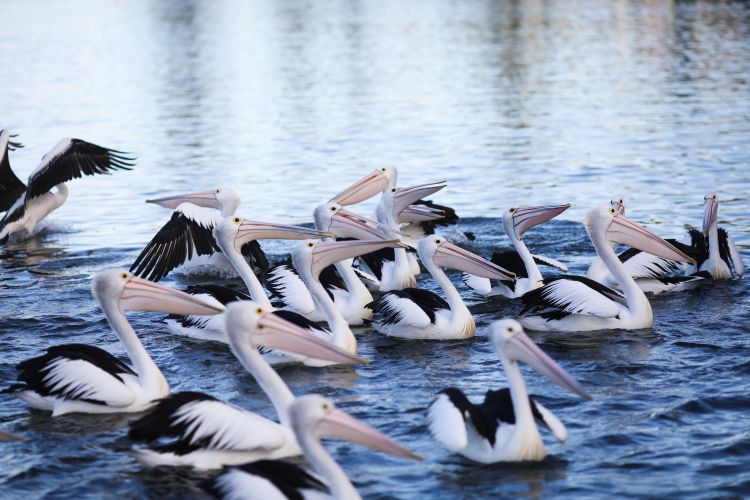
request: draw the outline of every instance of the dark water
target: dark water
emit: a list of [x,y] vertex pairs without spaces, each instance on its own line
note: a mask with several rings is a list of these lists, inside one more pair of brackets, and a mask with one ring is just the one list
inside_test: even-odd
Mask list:
[[[626,197],[630,216],[668,237],[702,221],[702,195],[715,190],[722,198],[719,215],[748,260],[750,165],[750,4],[739,2],[270,2],[34,2],[0,3],[0,126],[18,132],[27,148],[14,152],[10,160],[23,179],[61,136],[75,136],[139,154],[137,172],[72,182],[69,202],[51,216],[51,230],[30,241],[0,248],[0,380],[11,383],[15,364],[58,342],[86,342],[123,354],[88,290],[91,275],[108,266],[128,266],[168,213],[141,201],[154,194],[230,185],[243,196],[242,215],[258,219],[308,222],[312,207],[382,162],[399,166],[403,184],[446,178],[450,186],[435,199],[455,206],[464,218],[459,228],[479,236],[469,247],[486,255],[506,243],[496,219],[503,208],[519,204],[571,201],[575,205],[563,217],[527,234],[533,251],[568,261],[572,272],[583,272],[593,253],[578,222],[586,209],[617,194]],[[749,301],[747,281],[732,281],[675,296],[654,298],[655,327],[650,331],[533,335],[536,340],[594,394],[593,402],[580,401],[526,370],[529,388],[569,426],[569,442],[563,446],[546,437],[550,457],[540,464],[479,466],[443,452],[425,434],[424,409],[439,388],[454,384],[475,397],[503,384],[504,375],[481,330],[493,319],[518,312],[515,302],[473,300],[481,333],[475,340],[456,342],[404,342],[361,331],[361,352],[375,362],[364,368],[285,369],[282,375],[296,393],[322,392],[352,413],[408,444],[427,458],[423,463],[404,463],[346,443],[328,445],[365,497],[632,496],[740,496],[750,491]],[[195,497],[204,475],[185,470],[142,470],[127,454],[126,426],[132,416],[50,416],[27,410],[18,400],[0,397],[0,426],[29,436],[27,444],[0,444],[0,494],[4,497]],[[225,347],[168,336],[155,314],[133,314],[133,324],[175,390],[198,389],[268,415],[269,404]],[[273,242],[266,246],[277,259],[290,247]]]

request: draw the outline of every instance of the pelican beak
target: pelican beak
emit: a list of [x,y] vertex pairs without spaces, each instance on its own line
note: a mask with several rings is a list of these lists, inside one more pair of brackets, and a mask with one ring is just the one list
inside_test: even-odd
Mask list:
[[261,239],[273,239],[296,240],[324,238],[334,236],[328,232],[323,232],[316,229],[297,226],[262,222],[247,220],[243,220],[237,232],[235,239],[235,244],[241,246],[251,241]]
[[717,218],[718,206],[718,202],[715,194],[711,193],[706,197],[705,204],[703,224],[703,231],[704,235],[707,235],[711,225],[716,222]]
[[266,312],[259,320],[256,332],[250,335],[253,343],[326,361],[342,364],[368,364],[369,360],[350,353],[329,341],[314,335],[302,328],[282,318],[271,312]]
[[357,240],[335,241],[320,241],[313,250],[312,263],[312,272],[316,277],[325,268],[337,262],[347,259],[367,254],[385,248],[403,246],[399,240],[384,240]]
[[504,349],[505,355],[513,359],[524,362],[554,383],[588,400],[592,400],[592,396],[583,390],[579,383],[551,358],[545,353],[522,331],[512,336],[506,343]]
[[446,216],[443,210],[417,205],[411,205],[402,210],[397,220],[401,223],[428,222],[438,220]]
[[343,205],[351,205],[356,204],[368,199],[385,190],[388,186],[388,179],[382,171],[377,169],[372,172],[350,186],[328,201]]
[[182,203],[188,202],[198,206],[217,209],[221,209],[222,208],[217,199],[215,191],[210,190],[206,191],[184,194],[146,200],[146,203],[153,203],[169,209],[175,209]]
[[674,246],[650,231],[620,215],[615,215],[607,231],[607,237],[609,241],[624,244],[633,247],[650,254],[667,259],[681,262],[694,263],[695,260]]
[[351,238],[367,240],[378,239],[391,239],[401,233],[385,225],[373,220],[353,213],[345,209],[341,208],[337,213],[333,215],[331,224],[329,228],[336,237],[345,238]]
[[398,219],[398,216],[410,205],[442,189],[446,186],[446,181],[440,181],[438,182],[413,186],[405,188],[396,188],[393,197],[393,212],[394,218]]
[[562,205],[548,205],[518,208],[514,210],[512,215],[514,227],[517,237],[521,238],[525,232],[529,229],[553,218],[565,211],[572,205],[563,203]]
[[224,307],[217,303],[213,303],[178,290],[154,283],[144,279],[132,276],[125,285],[119,300],[119,304],[122,311],[133,310],[159,312],[182,315],[214,315],[224,311]]
[[449,242],[445,241],[439,246],[434,255],[433,260],[437,265],[461,271],[477,276],[491,279],[508,280],[514,280],[517,275],[483,258],[457,246]]
[[338,438],[363,445],[368,447],[394,456],[421,461],[423,458],[363,422],[336,408],[332,408],[327,415],[320,420],[316,427],[316,434],[320,437]]

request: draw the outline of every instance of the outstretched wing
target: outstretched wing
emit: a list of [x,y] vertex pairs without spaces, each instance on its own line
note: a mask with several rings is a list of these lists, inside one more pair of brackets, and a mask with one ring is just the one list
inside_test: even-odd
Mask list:
[[617,317],[621,309],[621,304],[626,300],[622,294],[606,286],[587,278],[579,276],[555,276],[544,279],[545,285],[540,288],[528,292],[522,296],[524,308],[521,314],[542,312],[551,309],[556,309],[569,314],[579,314],[603,317]]
[[141,252],[129,270],[136,275],[155,281],[159,281],[174,269],[185,263],[195,255],[209,255],[220,251],[212,232],[220,221],[220,215],[214,211],[188,203],[182,203],[173,213],[171,218],[157,233]]
[[181,392],[172,395],[162,400],[147,414],[131,424],[128,436],[132,439],[160,443],[152,448],[162,452],[171,452],[182,455],[201,449],[243,451],[278,448],[284,444],[286,436],[280,424],[240,408],[222,402],[210,396],[195,392]]
[[43,156],[40,164],[28,179],[28,185],[27,200],[43,195],[57,185],[85,175],[105,174],[118,170],[131,170],[134,164],[134,158],[128,153],[102,147],[79,139],[67,138],[61,140],[52,150]]
[[5,212],[23,195],[26,190],[25,184],[15,175],[10,166],[8,152],[17,148],[24,147],[20,143],[11,141],[12,136],[6,130],[0,130],[0,212]]

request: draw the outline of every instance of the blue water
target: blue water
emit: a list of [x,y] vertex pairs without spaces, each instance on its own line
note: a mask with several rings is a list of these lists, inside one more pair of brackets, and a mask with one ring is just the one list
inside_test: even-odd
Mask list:
[[[44,1],[0,2],[0,127],[11,129],[27,147],[12,153],[11,164],[23,179],[60,137],[73,136],[138,154],[136,171],[72,182],[70,200],[50,217],[49,229],[32,240],[0,248],[0,381],[13,382],[15,364],[59,342],[87,342],[124,356],[89,291],[90,276],[108,266],[128,266],[169,213],[142,201],[156,194],[230,186],[242,195],[241,213],[250,218],[298,223],[310,221],[312,208],[379,164],[397,165],[402,185],[446,178],[449,186],[434,199],[455,207],[463,219],[448,235],[458,241],[465,230],[479,236],[468,247],[485,255],[507,244],[497,220],[503,208],[532,203],[573,202],[562,217],[528,233],[527,242],[533,251],[569,262],[572,272],[583,273],[594,253],[579,222],[585,210],[616,195],[626,198],[629,216],[665,236],[678,236],[686,226],[701,224],[703,194],[715,190],[722,200],[719,216],[750,264],[750,4],[742,2],[481,2],[477,1],[205,2]],[[443,451],[427,436],[423,411],[439,388],[455,384],[475,398],[504,384],[504,375],[482,332],[490,320],[519,311],[516,302],[478,300],[462,288],[476,313],[481,335],[465,342],[403,342],[361,330],[360,349],[374,363],[360,368],[285,369],[282,375],[296,393],[319,392],[331,396],[340,406],[424,454],[425,463],[408,463],[343,443],[328,444],[365,498],[436,498],[519,496],[741,496],[750,492],[749,302],[747,281],[732,281],[653,301],[655,324],[651,331],[533,335],[536,340],[595,396],[592,402],[578,400],[525,369],[530,388],[568,426],[570,438],[565,446],[545,437],[550,457],[539,464],[478,466]],[[28,443],[0,444],[0,494],[5,497],[199,497],[204,474],[186,470],[143,470],[127,453],[127,416],[68,416],[52,419],[6,396],[0,399],[0,426],[27,435]],[[269,415],[269,404],[226,348],[169,336],[155,314],[132,314],[133,324],[174,390],[197,389]],[[275,260],[290,246],[275,242],[266,246]],[[189,281],[172,277],[165,282],[181,287]]]

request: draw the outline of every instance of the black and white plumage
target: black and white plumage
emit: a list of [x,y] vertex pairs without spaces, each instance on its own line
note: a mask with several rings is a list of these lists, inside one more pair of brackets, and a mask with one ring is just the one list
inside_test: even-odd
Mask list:
[[218,498],[227,499],[245,498],[270,499],[279,496],[291,500],[302,500],[311,495],[330,495],[330,490],[322,481],[297,465],[281,460],[261,460],[254,462],[225,468],[221,474],[207,483],[205,489]]
[[574,314],[598,316],[610,318],[618,318],[620,313],[620,306],[625,304],[626,300],[622,293],[583,276],[575,276],[560,275],[543,278],[543,287],[528,292],[521,297],[524,307],[520,314],[537,314],[543,317],[558,318]]
[[[159,281],[175,269],[190,262],[192,267],[208,266],[215,267],[223,267],[228,266],[222,261],[223,255],[213,232],[224,217],[213,210],[190,203],[183,203],[176,208],[168,222],[161,228],[144,248],[129,269],[136,275],[155,281]],[[242,246],[241,253],[248,258],[257,273],[261,273],[268,268],[268,261],[258,242],[253,240]]]
[[[10,142],[10,134],[6,131],[0,131],[0,149],[2,156],[0,160],[0,207],[7,210],[0,223],[0,243],[6,242],[9,236],[24,231],[29,235],[33,233],[37,223],[64,203],[68,195],[67,182],[86,175],[107,174],[120,170],[132,170],[134,158],[128,153],[106,148],[78,139],[69,138],[63,139],[50,151],[42,157],[41,162],[28,178],[27,185],[23,184],[11,170],[7,151],[17,143]],[[57,188],[55,193],[51,192],[52,188]]]
[[[193,338],[223,342],[227,343],[223,315],[199,316],[169,315],[166,319],[167,327],[174,333],[187,336]],[[183,290],[190,295],[197,296],[207,301],[216,303],[225,306],[231,302],[242,300],[251,300],[250,296],[245,293],[226,286],[214,284],[198,284],[189,286]]]
[[[730,279],[735,275],[741,279],[744,275],[744,264],[740,253],[726,230],[718,227],[718,214],[719,200],[716,193],[710,193],[704,197],[705,204],[703,226],[703,232],[705,245],[703,249],[706,259],[696,267],[700,271],[706,271],[715,279]],[[693,245],[697,247],[699,243],[693,234]]]
[[459,223],[459,217],[453,208],[443,205],[436,204],[430,200],[417,200],[401,212],[398,217],[398,221],[401,225],[400,230],[411,238],[416,240],[435,233],[437,226],[445,227]]
[[590,397],[571,376],[532,342],[516,320],[506,319],[492,323],[488,336],[500,359],[508,381],[509,389],[486,392],[484,403],[472,404],[461,390],[454,388],[443,389],[428,408],[427,421],[428,427],[434,439],[451,452],[458,453],[476,462],[489,463],[504,461],[518,461],[541,460],[547,454],[534,421],[543,422],[560,442],[566,442],[567,430],[555,415],[528,395],[518,362],[526,363],[553,382],[568,390],[590,400]]

